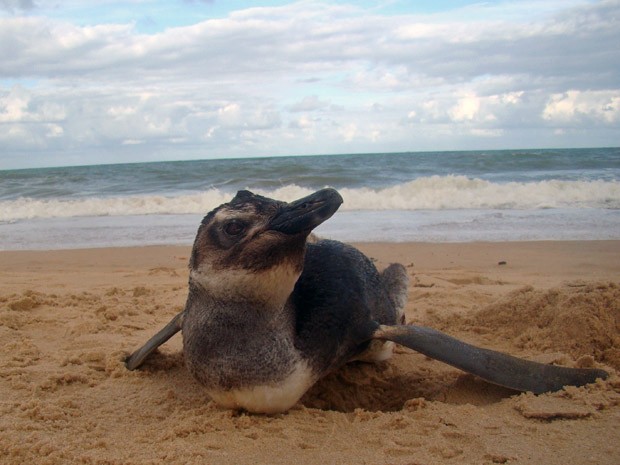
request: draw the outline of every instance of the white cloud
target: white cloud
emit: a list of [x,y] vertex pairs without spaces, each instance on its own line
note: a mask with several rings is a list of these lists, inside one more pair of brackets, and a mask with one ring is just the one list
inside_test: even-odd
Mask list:
[[470,121],[477,117],[480,110],[480,99],[474,95],[470,95],[460,98],[455,105],[448,111],[450,117],[455,121]]
[[29,97],[24,90],[18,87],[14,87],[7,95],[0,97],[0,122],[20,122],[28,113],[28,109]]
[[56,124],[47,124],[47,130],[46,137],[51,138],[61,137],[64,133],[64,130],[60,125]]
[[298,119],[292,120],[289,126],[292,128],[304,129],[306,130],[314,128],[316,124],[316,121],[304,115],[304,116],[299,117]]
[[343,138],[344,142],[351,142],[358,134],[358,129],[357,125],[353,123],[349,123],[342,127],[339,131]]
[[471,134],[480,137],[500,137],[504,134],[504,130],[500,129],[478,128],[472,128],[471,130]]
[[126,139],[122,141],[122,145],[138,145],[144,143],[144,141],[143,140],[131,139]]
[[15,86],[8,92],[3,95],[0,92],[0,123],[51,122],[59,122],[66,118],[66,112],[62,104],[43,100],[33,101],[32,92],[27,90],[20,86]]
[[220,127],[231,129],[258,130],[262,130],[279,127],[281,123],[279,112],[273,109],[267,107],[255,106],[249,110],[245,110],[241,108],[240,104],[236,103],[229,103],[217,110],[218,117],[217,118]]
[[542,115],[545,120],[561,123],[572,123],[577,122],[584,118],[589,119],[597,123],[603,123],[612,124],[620,121],[620,90],[608,91],[584,91],[570,90],[564,93],[552,95],[544,109]]

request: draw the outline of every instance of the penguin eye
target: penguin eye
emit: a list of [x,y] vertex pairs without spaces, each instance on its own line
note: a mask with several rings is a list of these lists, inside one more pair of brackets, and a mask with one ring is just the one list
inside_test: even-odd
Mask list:
[[232,236],[237,236],[244,232],[246,228],[244,223],[240,221],[236,220],[231,220],[231,221],[224,225],[224,231],[227,235]]

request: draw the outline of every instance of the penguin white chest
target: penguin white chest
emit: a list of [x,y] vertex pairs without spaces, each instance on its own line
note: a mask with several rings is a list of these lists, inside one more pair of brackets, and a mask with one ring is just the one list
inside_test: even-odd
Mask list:
[[316,376],[306,362],[299,360],[291,374],[279,382],[225,391],[208,391],[211,398],[220,406],[233,409],[241,408],[254,413],[265,413],[270,414],[283,412],[291,408],[316,381]]

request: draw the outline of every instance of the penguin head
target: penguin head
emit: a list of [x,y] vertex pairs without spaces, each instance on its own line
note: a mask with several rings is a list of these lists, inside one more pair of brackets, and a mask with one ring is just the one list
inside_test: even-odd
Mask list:
[[290,294],[302,270],[306,243],[311,231],[334,214],[343,201],[337,190],[326,188],[301,199],[288,203],[257,195],[245,190],[239,191],[231,201],[216,208],[205,216],[197,232],[190,261],[190,279],[213,294],[248,295],[265,294],[267,299],[272,292],[281,297]]

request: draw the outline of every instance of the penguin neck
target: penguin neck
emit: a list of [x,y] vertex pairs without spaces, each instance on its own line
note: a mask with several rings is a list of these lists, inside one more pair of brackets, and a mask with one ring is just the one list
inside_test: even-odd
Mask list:
[[226,307],[244,302],[250,307],[258,308],[275,313],[282,311],[294,289],[295,285],[301,273],[301,268],[291,263],[283,263],[263,270],[227,269],[214,270],[211,266],[203,266],[190,272],[190,287],[194,287],[210,299],[218,302],[218,306],[222,305]]

